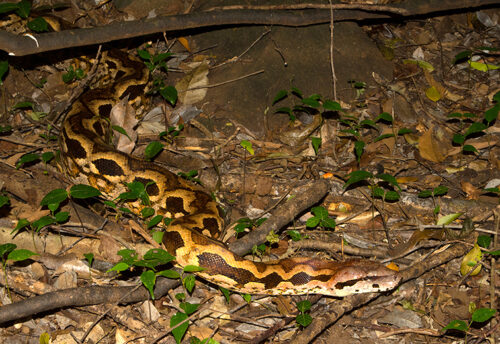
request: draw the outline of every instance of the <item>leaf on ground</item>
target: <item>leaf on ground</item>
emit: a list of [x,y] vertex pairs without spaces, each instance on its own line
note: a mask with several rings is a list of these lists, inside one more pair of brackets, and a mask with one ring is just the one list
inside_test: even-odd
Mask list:
[[447,133],[439,126],[434,126],[434,127],[425,132],[419,139],[419,143],[418,146],[420,155],[425,159],[434,162],[441,162],[445,160],[448,155],[449,151],[451,147],[451,139]]

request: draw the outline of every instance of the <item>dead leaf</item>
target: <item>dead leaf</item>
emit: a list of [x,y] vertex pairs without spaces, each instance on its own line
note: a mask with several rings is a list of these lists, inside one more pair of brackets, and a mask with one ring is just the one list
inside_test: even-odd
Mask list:
[[[431,87],[435,89],[441,96],[446,98],[452,101],[456,102],[462,99],[463,97],[459,95],[453,93],[440,84],[439,82],[434,79],[430,72],[424,69],[424,74],[427,81]],[[427,96],[427,92],[426,90],[426,94]],[[434,99],[428,98],[432,100]]]
[[192,69],[186,74],[186,76],[178,82],[175,86],[178,92],[179,96],[179,101],[184,104],[193,104],[198,102],[204,99],[208,90],[204,86],[208,86],[208,76],[209,68],[208,64],[206,61],[199,63],[197,62],[186,65]]
[[480,195],[482,191],[481,190],[477,188],[469,182],[465,181],[462,181],[461,184],[462,189],[466,194],[467,192],[467,199],[472,200],[478,200]]
[[137,134],[134,128],[139,121],[135,118],[135,111],[129,103],[127,99],[122,99],[121,101],[114,105],[110,113],[110,121],[112,126],[121,127],[128,135],[124,135],[120,132],[116,130],[113,131],[114,135],[113,139],[113,143],[116,149],[122,152],[129,154],[134,150],[137,138]]
[[191,52],[191,51],[188,40],[184,37],[180,37],[177,39],[182,46],[188,51]]
[[419,152],[422,158],[435,162],[441,162],[445,160],[449,153],[449,149],[451,148],[451,138],[443,129],[438,126],[434,126],[434,127],[424,133],[419,139],[418,148],[419,146]]

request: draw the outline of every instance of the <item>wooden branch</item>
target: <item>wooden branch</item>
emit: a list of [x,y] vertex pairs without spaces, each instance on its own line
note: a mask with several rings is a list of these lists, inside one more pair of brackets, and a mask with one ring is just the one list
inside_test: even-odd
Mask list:
[[[307,9],[303,10],[234,10],[201,12],[125,22],[118,22],[100,27],[79,29],[33,35],[24,35],[20,36],[0,30],[0,48],[13,56],[22,56],[66,48],[100,44],[118,40],[136,37],[163,32],[168,32],[198,28],[234,25],[275,25],[297,27],[324,23],[328,23],[330,19],[330,9]],[[394,12],[407,13],[403,16],[395,16],[399,18],[408,18],[413,16],[432,15],[442,15],[447,11],[473,11],[483,7],[499,7],[498,0],[470,0],[458,2],[454,0],[410,0],[393,6]],[[367,8],[357,10],[337,10],[334,17],[335,21],[361,20],[372,19],[387,20],[396,17],[388,11],[376,12],[368,12]]]
[[[143,286],[135,290],[135,286],[117,287],[95,286],[89,287],[80,287],[60,290],[36,296],[17,302],[0,307],[0,324],[27,318],[39,313],[51,311],[56,309],[68,307],[83,306],[117,302],[126,303],[133,303],[150,299],[149,291]],[[157,280],[154,292],[156,299],[162,297],[171,289],[176,287],[180,284],[179,280],[171,280],[162,278]]]

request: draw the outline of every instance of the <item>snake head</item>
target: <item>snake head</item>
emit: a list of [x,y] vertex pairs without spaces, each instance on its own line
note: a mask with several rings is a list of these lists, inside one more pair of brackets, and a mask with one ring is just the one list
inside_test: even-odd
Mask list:
[[339,268],[329,281],[331,293],[334,296],[344,296],[353,294],[373,292],[380,292],[390,290],[394,288],[399,284],[401,277],[396,271],[392,270],[377,262],[366,260],[356,260],[354,259],[343,262],[342,266]]

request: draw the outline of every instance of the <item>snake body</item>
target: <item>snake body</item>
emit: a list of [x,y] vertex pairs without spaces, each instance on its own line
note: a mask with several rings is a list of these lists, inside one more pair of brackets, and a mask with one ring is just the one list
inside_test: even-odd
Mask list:
[[[129,102],[140,95],[149,76],[142,62],[121,51],[109,51],[105,61],[117,71],[111,84],[104,87],[88,90],[72,106],[63,122],[60,141],[62,158],[67,174],[76,181],[86,183],[98,189],[111,199],[126,191],[125,183],[141,182],[145,185],[153,208],[159,214],[175,219],[165,230],[163,242],[168,252],[175,256],[177,264],[181,266],[194,265],[202,267],[203,271],[197,273],[200,277],[219,286],[239,292],[254,294],[302,294],[315,293],[334,296],[343,296],[357,293],[386,291],[395,287],[400,279],[397,273],[376,262],[367,260],[352,260],[337,262],[311,258],[289,258],[262,263],[245,259],[231,252],[222,242],[215,240],[224,224],[217,205],[203,189],[179,177],[168,170],[155,164],[118,151],[110,143],[109,112],[114,104],[128,97]],[[136,212],[140,208],[131,206]]]

